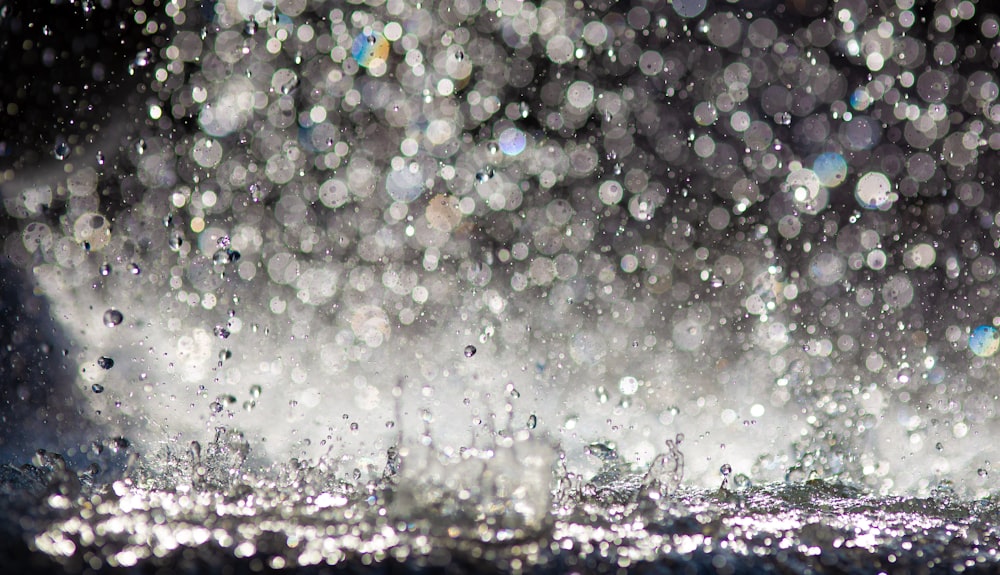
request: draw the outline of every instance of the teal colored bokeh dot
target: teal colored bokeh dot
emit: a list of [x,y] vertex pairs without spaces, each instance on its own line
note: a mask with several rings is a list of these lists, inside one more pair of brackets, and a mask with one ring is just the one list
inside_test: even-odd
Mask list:
[[366,31],[358,35],[354,40],[352,47],[352,55],[361,67],[368,68],[375,60],[384,60],[388,57],[389,51],[389,42],[380,32],[370,31]]
[[987,325],[981,325],[973,330],[969,339],[969,349],[976,355],[980,357],[989,357],[994,355],[1000,348],[1000,332],[995,327]]
[[814,162],[813,169],[822,184],[827,187],[835,187],[841,184],[846,178],[848,169],[847,162],[841,154],[834,152],[819,154]]

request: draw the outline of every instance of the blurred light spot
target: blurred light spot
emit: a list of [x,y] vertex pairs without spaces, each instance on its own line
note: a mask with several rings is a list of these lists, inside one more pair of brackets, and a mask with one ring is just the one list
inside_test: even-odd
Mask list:
[[819,179],[821,184],[827,187],[835,187],[839,185],[846,179],[847,171],[847,164],[843,156],[837,153],[823,153],[818,156],[814,162],[813,169]]
[[700,15],[705,9],[707,5],[707,0],[674,0],[671,4],[675,12],[680,16],[684,18],[694,18]]
[[987,325],[981,325],[973,330],[969,338],[969,349],[976,355],[980,357],[989,357],[994,355],[1000,348],[1000,333],[995,327]]
[[527,142],[525,134],[520,130],[516,128],[510,127],[501,132],[498,139],[499,147],[504,154],[511,156],[517,156],[525,149]]
[[870,172],[863,175],[859,180],[856,187],[855,196],[858,202],[863,208],[875,210],[885,210],[889,209],[898,197],[892,190],[892,187],[889,179],[886,175],[879,172]]
[[424,186],[422,171],[416,162],[413,162],[408,165],[396,170],[391,171],[386,179],[386,190],[389,196],[396,201],[401,202],[408,203],[416,199],[421,195]]
[[360,66],[366,68],[372,66],[374,62],[379,60],[383,61],[388,58],[390,43],[381,32],[367,31],[356,36],[352,46],[352,55]]

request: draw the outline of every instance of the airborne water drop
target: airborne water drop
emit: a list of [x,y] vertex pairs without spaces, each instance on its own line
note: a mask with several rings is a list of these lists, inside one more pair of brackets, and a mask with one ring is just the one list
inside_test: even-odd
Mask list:
[[119,310],[110,307],[103,315],[103,322],[106,327],[115,327],[122,323],[124,316]]

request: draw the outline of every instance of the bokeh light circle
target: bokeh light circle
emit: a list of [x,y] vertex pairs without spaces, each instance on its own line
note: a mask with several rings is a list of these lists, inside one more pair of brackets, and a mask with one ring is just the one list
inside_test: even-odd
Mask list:
[[873,210],[885,210],[891,207],[897,198],[896,194],[892,190],[892,186],[889,179],[885,174],[878,172],[870,172],[865,174],[859,179],[856,187],[855,196],[858,202],[863,208]]
[[511,156],[516,156],[523,152],[527,143],[526,135],[520,130],[516,128],[510,127],[501,132],[498,139],[499,147],[504,154]]
[[975,328],[972,332],[969,338],[969,349],[976,355],[980,357],[989,357],[994,355],[1000,348],[1000,332],[995,327],[988,325],[982,325]]
[[846,179],[848,167],[846,162],[841,154],[830,152],[819,155],[814,162],[813,170],[816,174],[822,184],[827,187],[835,187],[839,185]]
[[366,31],[355,37],[352,47],[352,55],[361,67],[367,68],[373,65],[377,61],[384,61],[388,58],[390,44],[382,33],[373,31]]

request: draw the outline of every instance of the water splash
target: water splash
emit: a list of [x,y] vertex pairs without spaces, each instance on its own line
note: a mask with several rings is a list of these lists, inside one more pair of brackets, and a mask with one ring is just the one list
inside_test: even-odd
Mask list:
[[[885,568],[932,555],[969,567],[992,558],[990,452],[999,424],[990,385],[996,374],[996,212],[988,150],[994,148],[995,54],[996,18],[970,3],[934,11],[794,4],[778,16],[698,1],[659,6],[502,5],[488,11],[461,1],[443,12],[416,5],[353,6],[332,12],[294,3],[169,3],[124,17],[89,2],[82,20],[0,9],[25,56],[2,58],[4,112],[17,129],[0,136],[5,265],[33,279],[4,287],[4,342],[3,455],[44,447],[30,467],[7,469],[16,535],[72,567],[86,556],[105,565],[149,565],[192,549],[218,549],[262,567],[455,558],[517,569],[545,564],[630,566],[633,562],[674,560],[804,562],[818,549],[839,566]],[[103,43],[122,46],[122,63],[78,50]],[[122,439],[104,451],[85,448],[96,429]],[[37,489],[47,498],[40,512],[21,507]],[[167,529],[148,529],[167,509],[179,510]],[[874,525],[865,533],[847,531],[848,520]],[[204,527],[212,508],[226,510],[211,529]],[[128,459],[106,467],[107,451]]]

